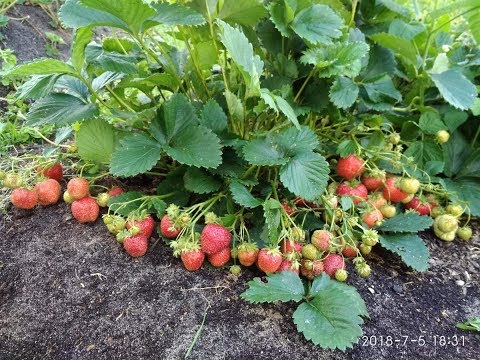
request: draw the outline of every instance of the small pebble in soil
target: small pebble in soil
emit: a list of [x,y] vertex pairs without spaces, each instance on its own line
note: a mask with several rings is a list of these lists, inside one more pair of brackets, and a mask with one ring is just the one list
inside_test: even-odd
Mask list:
[[464,286],[465,284],[466,283],[462,280],[457,280],[456,283],[458,286]]
[[368,290],[369,290],[371,294],[375,294],[375,290],[373,288],[369,287]]

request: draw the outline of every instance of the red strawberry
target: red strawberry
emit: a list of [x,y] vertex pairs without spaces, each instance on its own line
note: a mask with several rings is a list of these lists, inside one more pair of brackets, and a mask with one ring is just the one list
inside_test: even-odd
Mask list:
[[91,197],[84,197],[84,198],[74,201],[71,206],[71,210],[72,214],[77,221],[81,223],[94,222],[97,220],[99,213],[99,207],[95,199]]
[[35,185],[35,191],[37,192],[39,204],[45,206],[57,203],[60,198],[61,194],[61,186],[57,180],[51,179],[47,179]]
[[312,235],[311,238],[311,243],[320,251],[324,252],[329,250],[331,241],[332,240],[334,236],[333,235],[330,231],[324,230],[315,230]]
[[383,185],[385,181],[385,172],[381,172],[379,171],[377,172],[371,173],[367,175],[362,176],[361,180],[362,182],[369,191],[375,191],[381,188]]
[[381,211],[377,209],[373,209],[375,210],[368,211],[363,214],[362,219],[365,224],[370,228],[372,228],[376,225],[377,221],[382,221],[384,217]]
[[284,209],[286,214],[289,216],[293,215],[293,214],[295,211],[295,209],[286,202],[282,202],[282,206]]
[[77,200],[81,199],[89,195],[89,184],[87,180],[83,178],[78,178],[78,177],[70,180],[67,185],[67,190],[71,197],[72,197]]
[[364,164],[362,160],[354,154],[350,154],[350,155],[344,158],[339,158],[337,166],[337,174],[347,180],[350,180],[359,176],[364,172]]
[[201,244],[202,250],[208,255],[215,254],[228,247],[229,247],[231,239],[231,234],[224,226],[216,224],[206,224],[201,234]]
[[299,197],[297,197],[294,199],[295,205],[302,207],[315,207],[315,204],[311,202],[309,202]]
[[277,270],[277,272],[286,271],[291,271],[297,274],[299,274],[300,268],[298,265],[298,261],[296,264],[287,259],[284,259]]
[[409,195],[401,191],[398,184],[399,184],[400,180],[398,177],[392,177],[387,179],[382,191],[383,191],[383,196],[388,200],[394,202],[400,202],[408,197]]
[[338,185],[336,192],[338,195],[351,196],[354,203],[354,204],[358,204],[363,200],[367,199],[368,194],[368,190],[366,188],[362,183],[357,183],[359,184],[343,182]]
[[285,239],[280,242],[280,250],[283,254],[295,252],[301,252],[303,246],[299,242],[287,239]]
[[111,198],[119,195],[123,193],[125,191],[122,188],[118,187],[113,187],[108,193]]
[[208,255],[208,261],[210,262],[212,266],[217,267],[222,267],[230,260],[231,256],[231,251],[230,247],[225,247],[227,248],[224,248],[218,252]]
[[140,233],[144,235],[148,238],[150,238],[153,232],[155,224],[153,217],[149,215],[144,218],[144,219],[140,220],[136,220],[127,222],[126,224],[126,228],[129,229],[134,226],[139,228],[140,229]]
[[373,207],[379,209],[388,202],[387,201],[385,198],[384,198],[382,193],[378,192],[375,192],[368,195],[367,200],[368,204],[369,204]]
[[278,248],[264,248],[259,251],[257,262],[257,267],[262,271],[266,273],[273,273],[277,271],[281,264],[283,259],[281,254]]
[[422,201],[419,197],[414,197],[411,201],[405,204],[405,208],[408,209],[412,209],[416,211],[421,215],[429,215],[431,211],[434,206],[430,203],[426,201]]
[[324,258],[323,263],[325,272],[332,278],[335,276],[335,272],[339,269],[345,269],[345,263],[341,255],[335,254],[329,254]]
[[21,209],[32,209],[37,205],[38,201],[38,196],[36,191],[23,188],[17,188],[12,191],[11,196],[11,201],[14,206]]
[[315,277],[320,275],[324,270],[324,264],[319,260],[315,260],[313,261],[304,259],[303,261],[302,259],[302,265],[300,268],[301,274],[305,277],[311,280],[313,280]]
[[124,248],[129,255],[133,257],[139,257],[145,255],[146,252],[148,248],[148,241],[147,237],[141,234],[136,234],[138,235],[126,237],[124,240],[123,244]]
[[342,255],[347,258],[349,258],[357,256],[357,248],[355,247],[350,246],[346,245],[342,250]]
[[254,244],[250,243],[242,243],[238,248],[238,259],[241,265],[245,266],[247,267],[252,265],[256,262],[258,257],[259,251],[258,247]]
[[43,175],[45,177],[59,181],[63,180],[63,169],[61,164],[59,163],[55,163],[55,164],[49,167],[42,168],[40,167],[37,168],[37,172],[39,175]]
[[186,250],[182,251],[181,255],[181,259],[185,268],[189,271],[195,271],[201,268],[202,265],[205,257],[205,254],[199,249],[195,249],[197,250]]
[[161,220],[160,225],[160,229],[161,233],[164,237],[172,239],[177,237],[180,233],[182,229],[180,228],[175,228],[173,224],[168,215],[164,215]]

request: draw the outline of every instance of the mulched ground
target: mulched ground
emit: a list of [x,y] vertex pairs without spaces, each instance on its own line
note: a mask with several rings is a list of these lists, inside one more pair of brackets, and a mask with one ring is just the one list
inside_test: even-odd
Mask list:
[[[172,257],[170,249],[160,242],[142,259],[133,259],[126,255],[100,221],[91,225],[81,225],[73,220],[65,203],[29,212],[11,210],[8,217],[0,216],[0,359],[181,359],[194,340],[195,334],[206,314],[204,327],[191,352],[191,359],[462,359],[478,359],[480,334],[456,329],[455,324],[480,313],[480,240],[478,236],[468,243],[458,242],[446,243],[436,239],[429,232],[422,234],[432,254],[430,271],[422,274],[411,273],[391,254],[380,250],[369,258],[373,269],[371,278],[361,279],[352,274],[348,283],[357,287],[367,304],[370,314],[363,327],[365,336],[349,352],[325,351],[313,345],[296,332],[291,316],[295,308],[293,304],[250,305],[238,297],[245,289],[245,282],[260,274],[254,270],[246,270],[239,279],[231,278],[226,270],[203,269],[192,274],[185,271],[178,260]],[[42,55],[43,45],[39,32],[51,31],[46,15],[37,8],[23,6],[14,9],[13,17],[29,13],[28,22],[11,22],[6,31],[7,45],[16,50],[20,60],[28,60]],[[440,336],[450,337],[450,343],[442,346]]]

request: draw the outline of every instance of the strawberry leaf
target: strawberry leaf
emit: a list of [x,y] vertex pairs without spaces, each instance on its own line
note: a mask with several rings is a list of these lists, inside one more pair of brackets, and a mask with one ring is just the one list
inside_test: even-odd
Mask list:
[[268,239],[273,243],[278,243],[278,239],[279,229],[281,218],[281,212],[282,206],[280,202],[271,198],[264,202],[263,207],[266,227],[268,235]]
[[218,104],[215,100],[211,99],[204,105],[200,121],[201,125],[202,125],[210,129],[214,132],[218,134],[226,130],[228,125],[228,121],[227,117],[222,108]]
[[157,24],[149,24],[150,21],[153,21],[157,23],[162,25],[175,26],[196,26],[204,24],[205,20],[203,16],[192,9],[188,8],[188,7],[177,4],[160,3],[158,4],[152,4],[152,6],[157,12],[157,14],[150,18],[149,18],[145,27],[149,27]]
[[293,301],[298,302],[302,300],[305,292],[303,283],[299,276],[293,272],[289,271],[283,271],[279,273],[267,276],[267,282],[262,282],[261,278],[255,278],[247,283],[249,287],[245,292],[240,295],[245,300],[252,303],[260,303],[280,301],[284,302]]
[[199,194],[204,194],[211,193],[215,191],[219,190],[222,184],[219,180],[204,170],[196,168],[190,167],[185,173],[183,178],[185,188],[190,191]]
[[62,61],[54,59],[40,59],[17,66],[1,75],[7,78],[12,77],[26,77],[34,75],[66,74],[75,75],[75,69],[71,66]]
[[116,145],[116,138],[113,126],[100,119],[94,119],[83,122],[76,136],[76,143],[80,157],[85,160],[108,163],[110,160]]
[[243,25],[252,27],[256,25],[260,19],[262,19],[266,14],[266,9],[261,0],[244,0],[240,1],[236,0],[224,0],[223,5],[219,14],[218,17],[223,20],[227,22],[233,23],[237,23]]
[[138,209],[142,202],[143,201],[139,199],[145,195],[140,192],[136,192],[130,191],[132,192],[126,192],[112,198],[110,198],[108,202],[109,210],[114,212],[115,214],[123,216],[128,216],[132,212]]
[[325,273],[314,281],[315,287],[315,294],[312,300],[308,302],[300,304],[293,315],[293,320],[297,327],[298,331],[303,333],[306,339],[323,348],[338,349],[343,351],[352,346],[362,334],[362,330],[360,326],[363,322],[362,316],[367,316],[365,305],[354,288],[336,281],[332,280]]
[[359,92],[359,87],[351,79],[344,77],[338,77],[334,82],[330,90],[329,96],[332,103],[338,107],[345,109],[349,107],[354,103],[358,96]]
[[241,206],[250,208],[254,208],[262,204],[262,202],[254,197],[250,192],[244,185],[234,179],[230,184],[229,188],[232,195],[234,201]]
[[139,133],[126,136],[120,141],[120,145],[113,154],[110,166],[111,173],[115,176],[134,176],[138,174],[143,173],[152,169],[160,159],[161,155],[161,144],[148,135]]
[[451,69],[438,74],[429,74],[433,82],[434,82],[440,93],[446,101],[456,108],[463,110],[469,109],[473,104],[477,96],[477,91],[476,86],[461,73],[457,70]]
[[333,39],[339,38],[342,34],[341,30],[344,26],[343,21],[331,8],[325,5],[319,5],[317,4],[301,10],[295,17],[292,24],[293,31],[302,38],[314,44],[331,44]]
[[416,233],[420,231],[426,230],[432,226],[433,222],[432,218],[428,216],[422,216],[415,212],[408,212],[399,214],[394,217],[383,222],[379,229],[380,230],[386,232],[398,232],[402,233],[409,232]]
[[428,262],[429,258],[429,251],[422,239],[417,234],[385,234],[380,237],[380,243],[382,247],[399,255],[406,265],[417,271],[426,271],[429,266]]

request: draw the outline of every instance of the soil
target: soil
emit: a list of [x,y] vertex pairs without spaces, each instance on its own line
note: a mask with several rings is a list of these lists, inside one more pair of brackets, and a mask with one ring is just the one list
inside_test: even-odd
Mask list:
[[[248,304],[238,296],[246,289],[246,281],[260,275],[255,269],[246,269],[238,279],[230,277],[226,269],[216,270],[205,267],[193,274],[184,270],[179,260],[172,257],[170,249],[155,236],[147,255],[138,259],[129,258],[101,222],[83,226],[72,219],[67,204],[63,204],[27,211],[11,209],[8,217],[0,215],[0,359],[181,359],[193,343],[190,359],[462,359],[477,359],[480,346],[480,333],[459,330],[454,325],[474,316],[480,316],[480,240],[477,236],[469,242],[444,243],[427,232],[422,235],[432,254],[430,271],[420,274],[411,272],[393,255],[380,249],[369,257],[373,274],[367,279],[358,278],[352,271],[348,283],[356,287],[366,302],[370,317],[363,326],[364,335],[354,347],[346,352],[323,350],[304,339],[296,330],[291,318],[295,304]],[[31,46],[36,30],[29,30],[12,21],[6,30],[7,46],[14,48],[20,60],[25,61],[42,55],[43,46]],[[38,8],[20,6],[13,11],[31,11],[29,22],[48,27],[48,20]],[[442,346],[440,335],[450,338],[450,343]],[[195,334],[200,327],[201,333],[195,341]],[[389,339],[397,342],[390,346]]]

